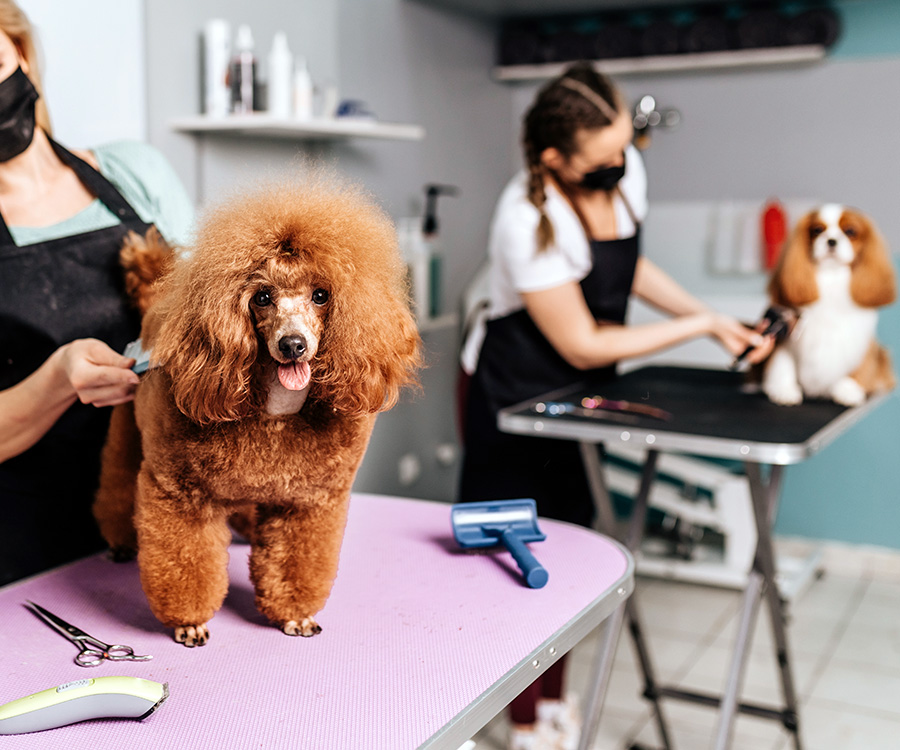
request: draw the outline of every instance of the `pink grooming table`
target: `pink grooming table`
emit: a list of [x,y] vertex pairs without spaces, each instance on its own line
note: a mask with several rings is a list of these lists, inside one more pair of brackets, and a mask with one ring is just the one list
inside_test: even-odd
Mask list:
[[[541,519],[548,540],[532,547],[551,577],[540,590],[526,588],[507,552],[463,552],[453,541],[447,504],[359,494],[353,496],[336,585],[326,607],[317,618],[324,632],[311,639],[285,636],[257,613],[247,567],[248,546],[232,545],[229,596],[210,624],[211,640],[205,647],[190,649],[176,643],[150,612],[140,587],[136,563],[116,564],[98,555],[0,589],[1,670],[0,704],[75,679],[124,674],[169,683],[170,699],[145,721],[97,720],[27,735],[0,736],[0,749],[89,750],[160,747],[346,750],[425,748],[457,749],[546,668],[605,620],[633,591],[633,562],[622,546],[590,530]],[[150,662],[107,662],[96,668],[80,668],[72,661],[78,650],[21,606],[28,598],[103,641],[130,644],[138,654],[153,654]]]

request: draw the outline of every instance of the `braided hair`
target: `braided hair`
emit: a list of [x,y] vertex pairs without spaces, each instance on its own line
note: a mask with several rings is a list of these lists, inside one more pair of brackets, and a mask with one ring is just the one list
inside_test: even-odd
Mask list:
[[554,242],[554,229],[545,210],[546,197],[545,182],[547,171],[541,160],[541,155],[546,148],[555,148],[566,158],[577,152],[576,132],[583,129],[597,129],[610,125],[622,108],[619,94],[609,78],[595,70],[589,62],[579,62],[571,66],[560,76],[546,84],[539,92],[524,120],[522,143],[528,175],[528,200],[541,212],[537,232],[538,251],[543,251]]

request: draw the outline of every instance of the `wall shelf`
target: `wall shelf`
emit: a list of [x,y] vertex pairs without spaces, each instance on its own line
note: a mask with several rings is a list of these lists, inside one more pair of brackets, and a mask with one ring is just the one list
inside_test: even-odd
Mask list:
[[[674,55],[652,56],[621,59],[597,60],[593,62],[598,70],[610,75],[702,71],[782,65],[793,65],[818,62],[824,59],[827,49],[820,45],[797,46]],[[493,69],[493,75],[496,80],[505,82],[545,80],[562,74],[571,62],[532,65],[498,66]]]
[[396,140],[422,140],[426,134],[424,128],[419,125],[387,123],[370,120],[352,118],[297,120],[273,117],[264,113],[248,115],[234,115],[218,118],[198,116],[177,119],[170,122],[170,126],[176,131],[198,135],[205,134],[234,134],[285,139],[312,140],[338,140],[361,137],[366,138]]

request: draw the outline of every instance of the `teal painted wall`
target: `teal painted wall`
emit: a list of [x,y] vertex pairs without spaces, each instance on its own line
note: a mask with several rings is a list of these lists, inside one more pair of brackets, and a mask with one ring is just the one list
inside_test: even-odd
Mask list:
[[[786,468],[783,492],[775,529],[776,534],[878,546],[900,549],[900,394],[896,390],[884,404],[821,452],[805,462]],[[879,322],[879,339],[891,350],[895,369],[900,365],[900,303],[882,310]]]
[[829,53],[832,58],[892,57],[900,55],[900,3],[896,0],[838,0],[831,5],[840,13],[842,21],[842,36]]
[[[819,454],[807,461],[786,470],[783,495],[775,530],[778,534],[900,548],[900,396],[896,392],[883,406]],[[842,17],[842,36],[829,53],[829,59],[836,61],[900,57],[900,3],[896,0],[840,0],[832,4]],[[895,366],[900,365],[900,305],[896,304],[882,312],[879,324],[879,338],[891,350]]]

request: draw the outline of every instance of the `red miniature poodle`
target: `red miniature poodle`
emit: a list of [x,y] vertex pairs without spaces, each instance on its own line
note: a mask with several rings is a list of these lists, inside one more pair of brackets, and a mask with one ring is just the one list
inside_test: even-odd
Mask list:
[[145,313],[142,332],[143,347],[152,351],[151,368],[142,378],[133,403],[114,409],[94,512],[114,557],[124,560],[137,554],[142,585],[154,615],[186,646],[204,645],[209,637],[208,623],[227,595],[228,517],[241,513],[251,546],[250,568],[258,609],[288,635],[314,636],[321,630],[314,617],[327,601],[336,575],[351,488],[378,413],[396,404],[401,387],[414,382],[421,363],[420,340],[409,307],[403,267],[391,222],[358,190],[321,175],[295,184],[278,184],[231,200],[207,216],[187,257],[172,264],[158,236],[134,237],[122,253],[127,285]]

